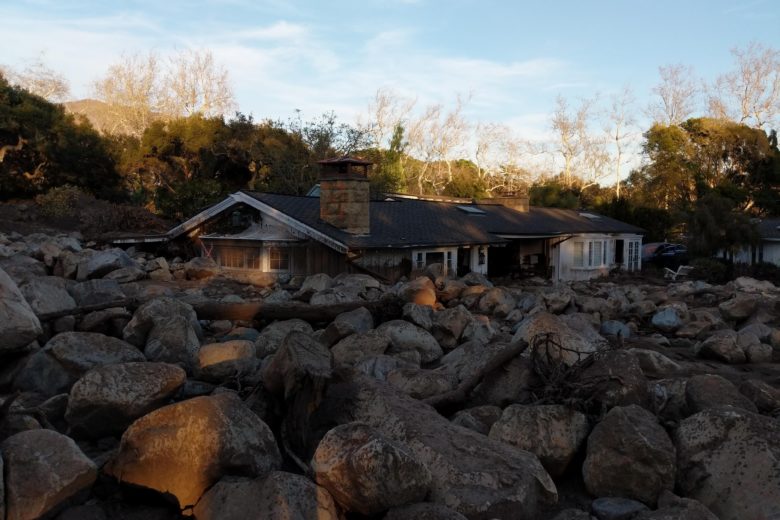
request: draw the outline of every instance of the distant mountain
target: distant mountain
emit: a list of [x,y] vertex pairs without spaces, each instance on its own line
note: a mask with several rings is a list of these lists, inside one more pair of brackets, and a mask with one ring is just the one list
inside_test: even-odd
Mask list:
[[63,104],[67,112],[84,116],[89,120],[93,127],[103,133],[110,133],[114,128],[113,118],[111,116],[107,104],[101,101],[93,99],[84,99],[65,102]]

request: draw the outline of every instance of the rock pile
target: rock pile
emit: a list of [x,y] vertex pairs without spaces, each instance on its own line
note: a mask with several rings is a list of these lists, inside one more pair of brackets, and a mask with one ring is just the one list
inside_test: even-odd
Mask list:
[[717,287],[700,282],[621,284],[610,282],[497,286],[473,273],[460,279],[446,279],[434,268],[427,275],[388,287],[365,275],[316,275],[254,285],[232,280],[208,260],[167,259],[132,250],[100,249],[76,236],[0,235],[0,519],[149,518],[243,519],[252,518],[386,519],[715,519],[774,518],[780,514],[780,318],[775,311],[780,293],[772,284],[744,278]]

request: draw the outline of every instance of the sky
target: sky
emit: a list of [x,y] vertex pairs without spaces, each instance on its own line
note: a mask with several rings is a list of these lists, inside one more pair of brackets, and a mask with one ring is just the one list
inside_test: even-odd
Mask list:
[[207,48],[228,69],[240,110],[259,119],[289,119],[299,110],[304,121],[331,110],[348,123],[364,112],[377,90],[384,87],[418,100],[418,107],[431,103],[452,104],[458,93],[469,98],[464,114],[472,121],[505,123],[526,139],[543,138],[550,130],[549,118],[558,94],[573,100],[600,95],[603,99],[630,84],[640,108],[647,104],[661,64],[689,63],[707,81],[732,68],[730,49],[753,41],[780,48],[780,2],[773,0],[722,1],[718,0],[578,0],[568,1],[429,0],[297,1],[271,0],[114,0],[0,0],[0,61],[18,69],[39,57],[69,80],[74,98],[91,97],[91,84],[125,53],[155,51],[163,55],[185,48]]

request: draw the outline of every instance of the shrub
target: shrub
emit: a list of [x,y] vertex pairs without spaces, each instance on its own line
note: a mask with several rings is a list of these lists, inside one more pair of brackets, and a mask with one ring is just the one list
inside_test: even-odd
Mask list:
[[66,218],[75,216],[78,209],[83,201],[91,197],[81,189],[71,185],[63,185],[63,186],[52,188],[45,193],[35,197],[35,201],[40,207],[40,212],[45,216],[53,218]]
[[713,258],[698,258],[689,263],[694,269],[691,274],[693,278],[704,280],[710,283],[722,284],[730,280],[732,276],[732,271],[733,267],[729,262]]

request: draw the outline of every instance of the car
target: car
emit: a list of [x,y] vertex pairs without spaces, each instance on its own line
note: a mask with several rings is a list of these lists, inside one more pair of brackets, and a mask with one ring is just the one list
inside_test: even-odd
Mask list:
[[688,261],[688,251],[685,245],[680,244],[661,242],[663,243],[651,243],[643,245],[642,254],[642,259],[643,263],[650,263],[662,267],[676,268],[677,266],[686,264]]

